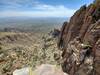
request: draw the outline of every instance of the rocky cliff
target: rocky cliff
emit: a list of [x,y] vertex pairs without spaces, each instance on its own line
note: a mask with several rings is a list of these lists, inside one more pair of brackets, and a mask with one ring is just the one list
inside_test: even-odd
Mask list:
[[65,22],[62,27],[61,30],[61,32],[59,38],[58,46],[62,51],[62,65],[63,71],[68,73],[70,75],[100,75],[100,0],[97,0],[95,1],[91,4],[88,6],[85,5],[81,7],[78,11],[76,11],[74,15],[71,17],[69,22]]

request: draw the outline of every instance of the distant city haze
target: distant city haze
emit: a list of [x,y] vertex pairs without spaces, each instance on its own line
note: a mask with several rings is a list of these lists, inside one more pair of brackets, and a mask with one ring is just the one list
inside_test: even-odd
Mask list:
[[7,18],[0,18],[0,30],[3,31],[5,31],[3,30],[7,28],[8,29],[14,29],[12,28],[19,30],[24,31],[28,32],[26,31],[40,32],[44,32],[52,30],[55,28],[59,28],[63,25],[63,21],[64,23],[67,19],[68,22],[69,18],[65,17],[67,18],[37,18],[23,17],[9,17]]

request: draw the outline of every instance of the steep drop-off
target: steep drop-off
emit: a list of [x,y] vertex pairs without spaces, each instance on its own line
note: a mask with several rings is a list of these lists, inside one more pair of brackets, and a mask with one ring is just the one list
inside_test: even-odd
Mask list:
[[61,30],[60,36],[59,37],[58,46],[62,51],[62,65],[63,71],[68,73],[70,75],[100,75],[100,0],[97,0],[95,1],[91,4],[88,6],[85,5],[83,6],[77,11],[76,12],[71,18],[69,22],[65,22],[62,27]]

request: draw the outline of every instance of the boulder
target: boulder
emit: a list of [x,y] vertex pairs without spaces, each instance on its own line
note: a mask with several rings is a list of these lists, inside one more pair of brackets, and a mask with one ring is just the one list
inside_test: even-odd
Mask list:
[[39,66],[33,71],[32,68],[28,67],[16,70],[13,72],[13,75],[69,75],[65,73],[60,69],[58,68],[54,65],[47,64],[43,64]]

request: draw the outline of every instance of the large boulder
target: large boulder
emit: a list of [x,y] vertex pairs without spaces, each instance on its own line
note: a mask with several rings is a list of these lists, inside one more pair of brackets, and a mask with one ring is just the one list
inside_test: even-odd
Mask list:
[[43,64],[39,66],[33,71],[32,68],[29,67],[20,69],[19,70],[15,70],[13,73],[13,75],[69,75],[65,73],[60,69],[59,69],[54,65],[47,64]]

